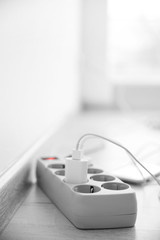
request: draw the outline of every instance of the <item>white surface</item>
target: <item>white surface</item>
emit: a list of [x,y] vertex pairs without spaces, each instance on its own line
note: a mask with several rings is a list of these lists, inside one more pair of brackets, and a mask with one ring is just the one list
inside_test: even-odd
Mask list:
[[[128,165],[118,169],[115,171],[113,171],[113,174],[118,177],[122,180],[126,182],[140,184],[144,183],[149,180],[153,180],[151,175],[147,172],[140,166],[137,163],[137,165],[140,170],[140,172],[132,163]],[[160,175],[160,167],[158,165],[154,164],[148,164],[144,163],[144,166],[155,176],[156,176]]]
[[8,0],[0,2],[0,94],[0,171],[3,170],[29,147],[36,140],[42,135],[48,127],[52,124],[52,128],[56,129],[70,112],[77,107],[78,93],[77,89],[78,81],[78,69],[77,65],[78,61],[79,17],[79,1],[71,0],[50,0],[46,1],[42,0],[24,1],[17,0],[13,1]]
[[[149,119],[149,113],[145,112],[139,112],[131,114],[124,114],[117,112],[107,111],[109,112],[91,112],[81,113],[76,115],[68,120],[63,127],[59,129],[46,147],[45,152],[41,152],[41,156],[53,156],[59,155],[63,157],[73,153],[72,152],[73,148],[75,148],[78,140],[83,134],[88,133],[93,133],[101,135],[105,137],[111,138],[119,142],[128,148],[140,161],[144,161],[146,163],[154,163],[160,165],[160,152],[159,148],[160,138],[160,134],[159,130],[151,130],[143,124],[148,117]],[[86,156],[90,158],[90,162],[103,168],[107,171],[112,171],[124,166],[129,163],[131,163],[131,160],[125,151],[114,145],[95,138],[96,139],[91,139],[86,142],[83,149]],[[158,113],[154,115],[152,112],[151,116],[158,117]]]

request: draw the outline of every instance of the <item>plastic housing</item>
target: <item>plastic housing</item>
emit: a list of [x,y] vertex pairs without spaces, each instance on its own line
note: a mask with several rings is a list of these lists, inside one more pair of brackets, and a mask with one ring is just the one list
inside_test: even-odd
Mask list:
[[134,226],[136,220],[137,212],[137,205],[136,196],[134,190],[128,184],[124,183],[119,179],[112,175],[94,166],[88,168],[88,179],[87,183],[83,184],[70,184],[65,182],[65,162],[63,159],[59,160],[49,160],[41,158],[38,162],[37,167],[37,176],[38,184],[50,199],[59,209],[77,228],[84,229],[94,229],[115,228],[130,227]]

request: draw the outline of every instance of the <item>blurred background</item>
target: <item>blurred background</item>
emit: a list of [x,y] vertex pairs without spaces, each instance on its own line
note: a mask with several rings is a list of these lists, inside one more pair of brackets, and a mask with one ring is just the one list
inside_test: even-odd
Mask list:
[[100,110],[107,111],[111,109],[124,112],[139,111],[158,111],[160,107],[160,18],[159,10],[160,6],[159,0],[66,0],[11,0],[0,0],[0,7],[0,172],[5,169],[23,153],[52,126],[52,130],[56,130],[71,114],[81,111]]

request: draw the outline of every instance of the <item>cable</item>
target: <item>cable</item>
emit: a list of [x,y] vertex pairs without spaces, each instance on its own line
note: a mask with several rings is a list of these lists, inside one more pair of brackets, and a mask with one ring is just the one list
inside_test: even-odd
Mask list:
[[126,153],[130,156],[132,161],[134,162],[134,161],[136,162],[149,173],[152,177],[157,183],[160,187],[160,183],[159,181],[145,166],[131,153],[128,149],[118,142],[109,138],[104,137],[96,134],[88,133],[89,134],[85,134],[81,136],[77,143],[76,147],[76,151],[81,151],[85,142],[89,139],[95,137],[95,138],[99,138],[109,142],[121,148],[126,151]]

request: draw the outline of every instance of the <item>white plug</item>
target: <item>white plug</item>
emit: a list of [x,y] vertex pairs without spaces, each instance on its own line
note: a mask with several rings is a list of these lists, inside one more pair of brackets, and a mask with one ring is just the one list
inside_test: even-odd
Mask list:
[[65,181],[72,184],[77,184],[86,183],[87,181],[88,162],[82,155],[82,151],[78,150],[73,150],[72,158],[66,158],[65,165]]

